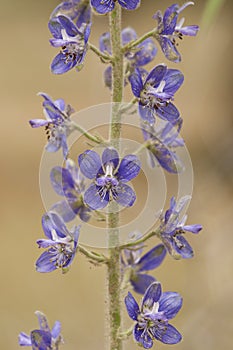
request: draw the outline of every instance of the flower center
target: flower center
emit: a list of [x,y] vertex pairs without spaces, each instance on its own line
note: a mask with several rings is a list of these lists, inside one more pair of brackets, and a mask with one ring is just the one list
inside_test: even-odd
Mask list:
[[49,251],[52,256],[51,261],[53,261],[55,264],[57,268],[62,268],[66,266],[70,260],[73,254],[73,252],[72,248],[70,244],[58,243],[58,244],[52,247]]
[[143,105],[149,108],[159,109],[160,107],[167,106],[172,99],[172,95],[164,91],[164,88],[166,84],[166,80],[162,80],[157,87],[154,87],[149,84],[151,83],[147,83],[144,89],[142,90],[141,95],[141,100]]
[[109,193],[111,198],[116,199],[117,195],[117,191],[118,181],[114,176],[113,173],[114,169],[114,165],[112,163],[108,163],[106,166],[105,170],[105,174],[96,179],[96,185],[99,186],[98,192],[101,197],[103,198],[105,197],[107,193]]

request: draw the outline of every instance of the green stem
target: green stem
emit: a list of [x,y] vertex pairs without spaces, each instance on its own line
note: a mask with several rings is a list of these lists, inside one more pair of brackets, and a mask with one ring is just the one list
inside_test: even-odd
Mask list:
[[150,232],[142,237],[142,238],[139,239],[125,244],[120,246],[119,248],[122,250],[123,249],[124,249],[128,248],[133,247],[140,244],[144,242],[150,238],[156,236],[159,238],[160,238],[160,228],[157,229],[157,230]]
[[102,61],[106,63],[107,63],[111,62],[112,58],[109,54],[105,54],[100,51],[97,47],[90,43],[88,45],[89,49],[93,51],[101,60]]
[[140,44],[141,43],[146,39],[151,37],[156,36],[157,30],[158,29],[153,29],[152,31],[148,32],[139,38],[135,40],[130,42],[123,47],[122,49],[123,53],[124,53]]
[[78,251],[87,257],[91,262],[100,263],[106,263],[108,262],[108,258],[105,256],[101,254],[90,251],[85,248],[81,245],[79,243],[78,250]]
[[77,124],[73,122],[72,121],[72,126],[83,135],[88,139],[91,141],[96,142],[94,143],[100,144],[105,143],[103,139],[101,137],[93,135]]
[[126,340],[133,332],[134,326],[136,325],[132,325],[129,329],[123,332],[119,333],[119,338],[124,339],[122,340]]
[[[108,274],[108,285],[109,307],[109,329],[110,335],[109,344],[110,350],[122,350],[122,341],[118,336],[121,323],[121,294],[120,290],[121,274],[120,254],[119,243],[119,215],[117,211],[117,205],[115,202],[110,204],[108,218],[108,241],[109,251]],[[114,10],[109,15],[109,19],[112,53],[112,103],[111,120],[109,136],[111,145],[118,149],[119,149],[121,130],[121,113],[119,111],[123,96],[123,54],[121,48],[121,7],[116,1]]]
[[125,104],[124,103],[120,109],[120,113],[122,114],[128,112],[133,106],[134,108],[134,106],[138,100],[138,98],[133,98],[131,101]]

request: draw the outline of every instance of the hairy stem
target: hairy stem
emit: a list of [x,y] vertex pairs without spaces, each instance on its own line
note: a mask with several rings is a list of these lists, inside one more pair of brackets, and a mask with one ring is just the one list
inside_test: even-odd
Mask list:
[[[108,285],[109,307],[109,329],[110,335],[109,344],[110,350],[122,350],[122,341],[118,336],[119,331],[121,324],[121,295],[120,291],[121,273],[120,257],[119,240],[119,215],[117,211],[117,203],[111,203],[109,207],[108,222],[108,241],[109,251],[108,274]],[[119,149],[120,136],[121,132],[121,114],[119,110],[123,95],[123,54],[121,48],[121,7],[116,1],[114,10],[109,15],[110,32],[111,36],[112,58],[112,102],[111,121],[109,135],[111,145],[118,149]]]

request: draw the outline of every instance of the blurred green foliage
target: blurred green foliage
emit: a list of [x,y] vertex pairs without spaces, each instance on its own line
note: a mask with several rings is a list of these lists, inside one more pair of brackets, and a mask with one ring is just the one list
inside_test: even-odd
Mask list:
[[213,21],[218,14],[218,13],[223,5],[225,1],[226,0],[207,0],[202,19],[203,25],[207,27],[210,26]]

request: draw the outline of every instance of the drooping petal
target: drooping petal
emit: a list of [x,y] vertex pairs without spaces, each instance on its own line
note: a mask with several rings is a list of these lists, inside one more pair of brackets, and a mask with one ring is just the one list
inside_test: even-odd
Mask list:
[[174,124],[176,123],[179,118],[180,114],[178,110],[175,106],[175,105],[170,102],[170,103],[166,104],[168,105],[161,106],[156,110],[156,114],[162,119],[170,122]]
[[133,287],[134,291],[140,294],[144,294],[147,289],[152,283],[156,281],[156,279],[152,276],[144,274],[136,273],[134,273],[131,277],[130,281]]
[[142,302],[142,308],[144,307],[149,308],[149,309],[153,307],[153,304],[157,302],[160,298],[162,292],[161,285],[159,282],[154,282],[149,286],[144,295]]
[[147,331],[143,328],[138,325],[140,324],[136,324],[133,332],[135,340],[145,349],[150,349],[153,345],[153,341]]
[[84,201],[85,203],[90,209],[95,210],[99,210],[105,208],[109,202],[109,192],[106,192],[104,196],[102,198],[99,193],[100,187],[96,186],[95,184],[91,184],[85,192],[84,195]]
[[150,107],[148,107],[139,102],[139,112],[140,116],[143,120],[147,122],[151,125],[153,125],[155,122],[155,109]]
[[46,151],[49,152],[55,152],[59,150],[61,146],[61,139],[60,137],[56,137],[55,139],[53,138],[49,139],[49,140],[46,146],[45,147]]
[[169,324],[165,325],[160,325],[160,327],[154,327],[150,329],[154,337],[158,340],[166,344],[175,344],[181,341],[182,340],[182,336],[181,335],[176,328]]
[[161,264],[164,259],[166,255],[166,250],[163,244],[159,244],[153,248],[148,252],[144,255],[143,255],[136,265],[137,271],[147,271],[152,270],[156,268]]
[[20,346],[32,346],[31,339],[31,337],[25,333],[23,332],[21,332],[18,337],[18,342]]
[[80,169],[84,176],[90,179],[94,179],[97,175],[102,169],[101,159],[100,158],[99,154],[94,151],[90,150],[88,150],[78,156],[78,160],[80,168]]
[[125,298],[125,303],[128,314],[132,320],[136,321],[138,316],[140,312],[139,307],[136,301],[130,292],[128,292],[128,294]]
[[168,320],[174,318],[181,308],[182,306],[182,297],[178,294],[180,293],[172,292],[163,292],[159,301],[159,312],[164,312],[165,315]]
[[169,253],[176,259],[181,259],[179,258],[187,259],[192,258],[194,254],[192,248],[187,241],[182,235],[176,235],[175,237],[166,235],[165,237],[162,237],[163,242],[168,250]]
[[123,182],[127,182],[131,180],[137,176],[140,171],[140,162],[137,156],[133,155],[126,155],[121,161],[120,165],[118,169],[117,175],[116,175],[119,181]]
[[57,261],[53,260],[51,262],[51,255],[48,251],[44,251],[46,252],[43,252],[36,262],[36,269],[38,272],[45,273],[51,272],[57,269],[55,262]]
[[51,333],[46,331],[40,330],[35,330],[31,332],[31,336],[32,348],[34,350],[46,350],[51,349]]
[[75,61],[69,61],[67,62],[65,57],[63,53],[59,53],[53,60],[51,64],[51,69],[52,73],[57,74],[62,74],[70,70],[75,66],[77,62]]
[[123,206],[125,207],[129,207],[133,205],[136,199],[136,195],[133,189],[129,186],[123,183],[120,183],[117,188],[117,196],[115,199],[118,204]]
[[176,47],[171,41],[168,37],[164,36],[159,36],[160,35],[156,36],[156,40],[157,39],[166,58],[171,61],[177,63],[181,61],[181,56]]
[[180,172],[183,168],[181,161],[178,157],[176,153],[172,151],[165,146],[161,145],[157,146],[151,147],[149,149],[151,153],[156,159],[161,167],[162,167],[169,172],[175,174]]

